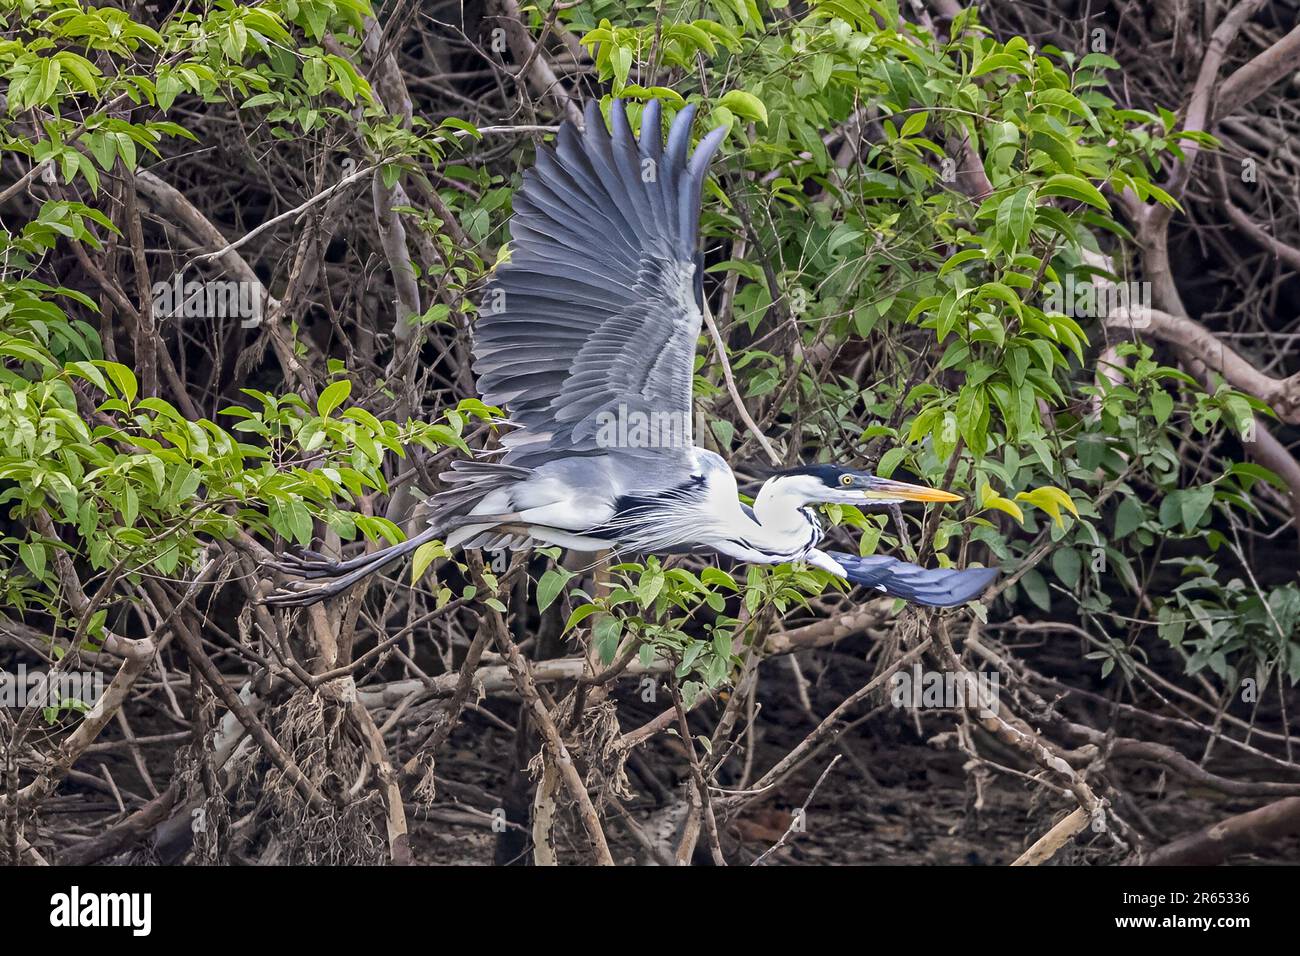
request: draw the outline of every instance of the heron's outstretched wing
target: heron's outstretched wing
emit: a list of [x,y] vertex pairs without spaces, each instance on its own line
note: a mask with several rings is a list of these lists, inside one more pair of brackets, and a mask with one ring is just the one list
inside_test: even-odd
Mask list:
[[[486,291],[475,331],[475,365],[484,402],[506,407],[517,429],[506,438],[506,463],[531,467],[561,456],[598,451],[601,426],[618,416],[673,428],[681,439],[673,446],[689,450],[694,355],[702,321],[701,259],[696,248],[701,195],[707,166],[727,129],[712,130],[688,158],[693,105],[678,113],[664,145],[658,101],[650,101],[643,111],[640,144],[633,138],[622,102],[613,102],[611,131],[607,130],[597,103],[588,102],[585,134],[566,122],[559,131],[557,149],[542,148],[515,195],[509,261],[499,266]],[[645,450],[658,457],[672,452],[660,440]]]
[[830,551],[826,553],[844,568],[849,581],[916,604],[934,607],[948,607],[963,604],[980,596],[999,574],[997,568],[947,569],[927,569],[883,555],[860,557],[846,553]]

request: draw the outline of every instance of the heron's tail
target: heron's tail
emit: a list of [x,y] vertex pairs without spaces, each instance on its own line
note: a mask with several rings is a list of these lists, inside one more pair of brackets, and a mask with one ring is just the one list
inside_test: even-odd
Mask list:
[[533,475],[531,470],[498,463],[461,460],[453,463],[450,470],[439,476],[448,486],[424,503],[420,509],[429,516],[429,527],[408,540],[381,550],[345,561],[336,561],[316,552],[306,551],[300,555],[285,552],[273,566],[282,572],[302,579],[283,585],[265,599],[264,604],[277,607],[304,607],[338,595],[361,580],[445,533],[448,547],[460,546],[492,549],[512,545],[519,539],[514,535],[492,531],[494,514],[486,514],[482,525],[472,520],[472,515],[510,511],[510,486]]
[[862,557],[840,552],[829,552],[830,556],[844,568],[848,580],[915,604],[933,607],[952,607],[978,598],[999,574],[998,568],[944,569],[928,569],[887,556],[877,555]]
[[[451,468],[438,476],[446,488],[432,496],[426,504],[430,511],[441,519],[465,517],[477,513],[501,513],[513,511],[514,504],[510,493],[512,486],[535,476],[531,469],[496,462],[463,460],[452,461]],[[448,547],[480,548],[488,551],[519,547],[523,543],[517,536],[492,532],[466,524],[447,536]]]
[[417,549],[423,544],[436,538],[440,531],[439,527],[432,525],[420,533],[390,547],[346,561],[335,561],[316,552],[305,551],[301,556],[286,552],[274,566],[287,574],[298,575],[304,579],[283,585],[264,599],[264,604],[276,607],[305,607],[340,594],[358,582]]

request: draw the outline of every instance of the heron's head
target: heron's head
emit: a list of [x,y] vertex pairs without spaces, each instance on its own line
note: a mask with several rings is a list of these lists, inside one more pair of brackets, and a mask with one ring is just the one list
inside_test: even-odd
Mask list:
[[961,496],[937,489],[883,478],[865,472],[830,464],[821,464],[786,470],[775,475],[766,482],[774,492],[791,496],[805,503],[827,503],[863,506],[893,504],[909,501],[936,502],[952,502],[961,500]]

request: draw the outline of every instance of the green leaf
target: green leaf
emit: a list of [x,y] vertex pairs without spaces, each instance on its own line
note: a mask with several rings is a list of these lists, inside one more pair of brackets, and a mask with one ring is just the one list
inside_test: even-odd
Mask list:
[[1121,501],[1117,509],[1114,530],[1114,538],[1118,540],[1125,539],[1144,522],[1146,518],[1145,511],[1140,501],[1131,496],[1125,496]]
[[138,383],[135,375],[129,368],[119,363],[105,361],[96,363],[105,370],[109,377],[128,403],[133,402],[138,393]]
[[1045,197],[1062,197],[1078,200],[1094,206],[1102,211],[1109,212],[1109,204],[1099,190],[1081,177],[1066,173],[1059,173],[1049,178],[1039,189],[1039,195]]
[[1025,573],[1020,582],[1027,596],[1043,611],[1051,611],[1051,601],[1050,592],[1046,581],[1040,572],[1035,569],[1030,569]]
[[733,577],[723,569],[707,565],[700,573],[700,580],[707,585],[724,587],[734,592],[738,591],[739,587]]
[[999,206],[996,218],[997,232],[1004,248],[1011,251],[1027,244],[1033,224],[1035,212],[1033,187],[1026,186],[1006,197]]
[[1064,547],[1058,549],[1053,553],[1051,561],[1053,570],[1059,580],[1069,588],[1077,587],[1082,567],[1082,559],[1077,549]]
[[749,93],[739,90],[731,90],[719,100],[719,105],[728,109],[737,115],[750,120],[761,122],[766,125],[768,121],[768,114],[764,103],[757,97]]
[[435,540],[423,543],[417,550],[414,555],[411,572],[411,585],[417,584],[435,559],[449,557],[450,553],[443,542]]
[[909,115],[905,121],[899,132],[900,138],[906,138],[914,135],[922,131],[925,127],[928,121],[929,115],[927,111],[919,111]]
[[1172,395],[1163,389],[1158,389],[1152,393],[1151,406],[1153,416],[1158,424],[1164,424],[1173,410],[1174,400]]
[[1181,518],[1186,531],[1191,532],[1197,527],[1205,513],[1213,501],[1214,495],[1214,488],[1210,484],[1201,487],[1182,491],[1179,498]]
[[340,380],[326,387],[321,393],[317,403],[318,414],[323,418],[329,417],[330,413],[342,404],[350,394],[353,384],[348,380]]
[[1065,508],[1078,518],[1078,510],[1069,495],[1064,491],[1053,486],[1044,486],[1029,492],[1021,492],[1016,495],[1016,501],[1026,501],[1047,512],[1059,527],[1064,525],[1061,509]]
[[1059,89],[1045,89],[1037,92],[1034,97],[1036,105],[1047,105],[1063,109],[1085,119],[1094,129],[1098,134],[1102,133],[1102,129],[1092,110],[1077,97],[1068,91]]
[[574,573],[563,568],[553,567],[546,571],[537,584],[536,595],[538,611],[541,612],[551,605],[562,592],[569,580],[573,577]]
[[1024,74],[1026,69],[1019,59],[1005,52],[999,52],[983,59],[971,74],[972,78],[982,76],[1000,69],[1005,69]]
[[44,575],[46,564],[46,549],[42,544],[31,542],[24,542],[19,545],[19,553],[22,561],[37,579],[41,579]]
[[564,630],[566,633],[571,630],[588,617],[596,613],[600,610],[599,606],[593,603],[584,603],[574,609],[565,625]]
[[650,607],[654,602],[662,589],[665,582],[665,577],[662,571],[657,568],[653,568],[646,571],[642,576],[636,588],[636,596],[639,603],[642,607]]
[[907,455],[907,449],[903,447],[895,447],[886,451],[881,457],[875,470],[877,475],[884,478],[891,477],[894,471]]
[[607,615],[598,620],[593,630],[593,639],[598,653],[602,662],[607,665],[613,661],[617,651],[622,631],[623,624],[621,619],[612,615]]

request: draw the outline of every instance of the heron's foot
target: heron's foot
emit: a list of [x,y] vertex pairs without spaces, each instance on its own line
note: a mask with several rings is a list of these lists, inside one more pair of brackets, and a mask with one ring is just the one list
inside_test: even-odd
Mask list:
[[272,562],[271,566],[283,573],[311,580],[336,576],[344,570],[343,562],[313,550],[305,550],[300,554],[285,552],[281,553],[277,561]]
[[291,580],[281,585],[273,592],[262,599],[262,603],[271,607],[285,607],[304,606],[337,594],[347,588],[339,588],[331,584],[312,584],[305,580]]

